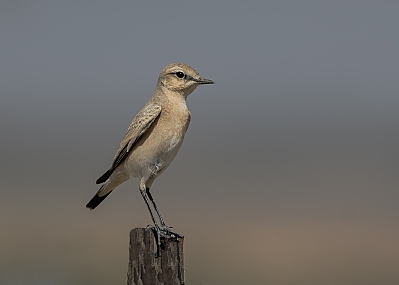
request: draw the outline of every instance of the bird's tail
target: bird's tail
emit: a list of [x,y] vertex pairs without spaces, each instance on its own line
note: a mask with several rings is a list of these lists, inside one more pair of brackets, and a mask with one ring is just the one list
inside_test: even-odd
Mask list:
[[113,190],[114,189],[107,189],[108,183],[105,184],[101,186],[101,187],[90,201],[87,203],[86,208],[88,208],[91,210],[95,209]]

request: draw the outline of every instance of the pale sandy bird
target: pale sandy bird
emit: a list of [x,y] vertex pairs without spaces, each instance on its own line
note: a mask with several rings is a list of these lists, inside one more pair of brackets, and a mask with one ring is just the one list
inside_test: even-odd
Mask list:
[[[103,185],[85,207],[92,209],[96,208],[115,188],[129,179],[139,177],[139,190],[147,206],[157,231],[169,231],[162,218],[151,194],[150,189],[156,177],[163,173],[178,153],[189,125],[191,116],[186,104],[187,96],[193,92],[197,86],[204,84],[214,84],[212,80],[204,79],[191,67],[183,63],[173,63],[166,66],[159,75],[157,86],[150,100],[135,117],[129,127],[116,153],[111,167],[95,183]],[[159,227],[152,212],[149,200],[151,201],[161,223],[161,227]]]

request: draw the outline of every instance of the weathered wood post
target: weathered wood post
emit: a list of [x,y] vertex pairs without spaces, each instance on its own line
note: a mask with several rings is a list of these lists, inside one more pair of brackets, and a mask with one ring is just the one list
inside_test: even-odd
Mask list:
[[149,228],[136,228],[130,231],[129,263],[127,277],[127,285],[184,285],[183,246],[184,237],[168,238],[161,238],[161,248],[157,254],[158,248],[156,238],[153,231]]

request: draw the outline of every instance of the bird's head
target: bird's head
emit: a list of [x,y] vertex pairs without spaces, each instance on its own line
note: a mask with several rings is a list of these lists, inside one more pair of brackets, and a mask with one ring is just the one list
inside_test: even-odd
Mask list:
[[192,92],[194,91],[197,86],[204,84],[211,84],[215,83],[211,80],[202,78],[193,68],[188,65],[184,63],[172,63],[163,68],[160,74],[158,81],[158,85],[171,91],[182,93],[186,97]]

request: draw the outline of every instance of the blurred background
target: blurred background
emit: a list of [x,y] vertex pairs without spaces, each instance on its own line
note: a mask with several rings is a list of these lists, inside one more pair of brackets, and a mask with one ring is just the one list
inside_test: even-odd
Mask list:
[[171,62],[182,61],[192,66],[204,77],[215,81],[216,85],[199,87],[187,100],[193,118],[182,148],[172,165],[153,185],[152,192],[168,225],[185,236],[185,264],[187,285],[294,284],[399,285],[399,95],[399,3],[394,1],[89,1],[1,1],[0,6],[1,42],[0,171],[0,281],[4,285],[125,284],[128,261],[129,230],[152,222],[139,192],[137,180],[129,181],[114,191],[100,207],[91,212],[84,207],[97,190],[96,179],[107,170],[130,122],[151,96],[162,68]]

